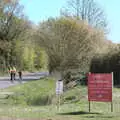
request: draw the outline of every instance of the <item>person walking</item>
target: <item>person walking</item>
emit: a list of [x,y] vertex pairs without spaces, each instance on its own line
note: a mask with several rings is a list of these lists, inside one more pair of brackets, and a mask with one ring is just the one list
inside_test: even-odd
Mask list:
[[16,77],[16,68],[14,66],[12,72],[13,70],[13,78],[15,81]]
[[13,81],[13,72],[12,67],[9,67],[10,80],[12,83]]
[[20,70],[18,71],[19,79],[20,84],[22,81],[22,71]]

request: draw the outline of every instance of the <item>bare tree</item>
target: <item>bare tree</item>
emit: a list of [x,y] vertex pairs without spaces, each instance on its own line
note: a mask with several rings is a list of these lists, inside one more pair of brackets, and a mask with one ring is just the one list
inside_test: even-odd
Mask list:
[[74,16],[78,18],[79,19],[86,20],[84,21],[88,22],[88,24],[94,27],[95,27],[105,30],[106,33],[107,29],[107,22],[105,13],[103,9],[99,6],[95,0],[70,0],[67,2],[67,6],[61,10],[61,14],[65,16]]

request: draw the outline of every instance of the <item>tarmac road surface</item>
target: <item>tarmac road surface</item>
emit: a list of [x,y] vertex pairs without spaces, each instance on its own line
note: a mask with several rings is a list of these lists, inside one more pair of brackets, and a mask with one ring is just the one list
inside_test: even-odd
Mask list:
[[[23,83],[34,80],[39,80],[39,79],[44,77],[47,76],[48,76],[48,72],[36,72],[34,73],[30,73],[23,75],[23,79],[22,83]],[[19,76],[16,76],[16,80],[12,83],[10,80],[10,76],[5,76],[7,77],[0,77],[0,89],[6,88],[10,86],[14,86],[15,85],[20,84],[18,77]]]

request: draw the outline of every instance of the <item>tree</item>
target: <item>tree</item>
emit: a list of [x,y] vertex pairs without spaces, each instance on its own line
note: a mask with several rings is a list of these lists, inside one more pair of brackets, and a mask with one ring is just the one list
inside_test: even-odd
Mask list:
[[83,21],[81,20],[77,20],[73,18],[69,18],[63,17],[62,18],[50,19],[40,24],[40,25],[36,34],[36,38],[34,39],[37,39],[40,45],[40,46],[44,48],[48,56],[49,62],[49,70],[52,71],[56,70],[61,72],[61,75],[68,69],[75,67],[75,68],[79,68],[80,66],[81,70],[85,64],[87,67],[90,62],[91,57],[95,54],[92,53],[99,52],[103,51],[101,50],[100,49],[101,45],[103,45],[104,41],[104,34],[96,29],[92,28]]
[[0,52],[1,56],[5,59],[2,59],[6,62],[5,64],[6,66],[10,64],[15,64],[16,58],[16,54],[14,50],[15,49],[16,41],[20,39],[20,35],[21,37],[25,31],[25,30],[29,28],[29,26],[28,22],[23,14],[22,9],[23,9],[23,5],[22,7],[17,0],[3,0],[5,1],[0,1]]
[[[24,18],[23,19],[23,14],[22,9],[23,9],[21,5],[18,5],[20,4],[16,1],[7,2],[7,4],[6,1],[1,3],[0,2],[1,6],[0,21],[0,40],[6,41],[10,41],[17,37],[18,37],[21,32],[24,29],[22,24],[26,25],[24,23],[26,22]],[[21,28],[20,26],[21,24],[22,26]],[[22,28],[22,30],[20,29]]]
[[67,6],[63,9],[61,13],[63,14],[61,15],[68,16],[74,16],[87,22],[88,22],[88,24],[94,27],[96,27],[100,29],[102,29],[106,31],[107,29],[107,22],[104,10],[99,6],[95,0],[69,0]]
[[[41,50],[36,48],[38,48],[35,44],[32,38],[33,35],[36,28],[36,26],[30,22],[24,14],[23,11],[23,7],[24,6],[20,5],[19,0],[1,0],[0,3],[0,66],[2,66],[6,71],[6,67],[7,67],[10,65],[16,65],[16,67],[17,67],[24,70],[34,70],[34,68],[40,69],[40,67],[46,67],[44,66],[45,62],[44,57],[44,52],[38,50]],[[38,60],[35,60],[36,59]]]

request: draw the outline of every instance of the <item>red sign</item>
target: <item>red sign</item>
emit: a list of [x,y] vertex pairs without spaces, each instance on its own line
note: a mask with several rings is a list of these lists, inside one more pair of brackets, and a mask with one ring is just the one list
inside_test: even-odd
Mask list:
[[91,101],[95,101],[108,102],[112,102],[112,74],[97,74],[91,73],[93,74],[88,74],[88,100]]

